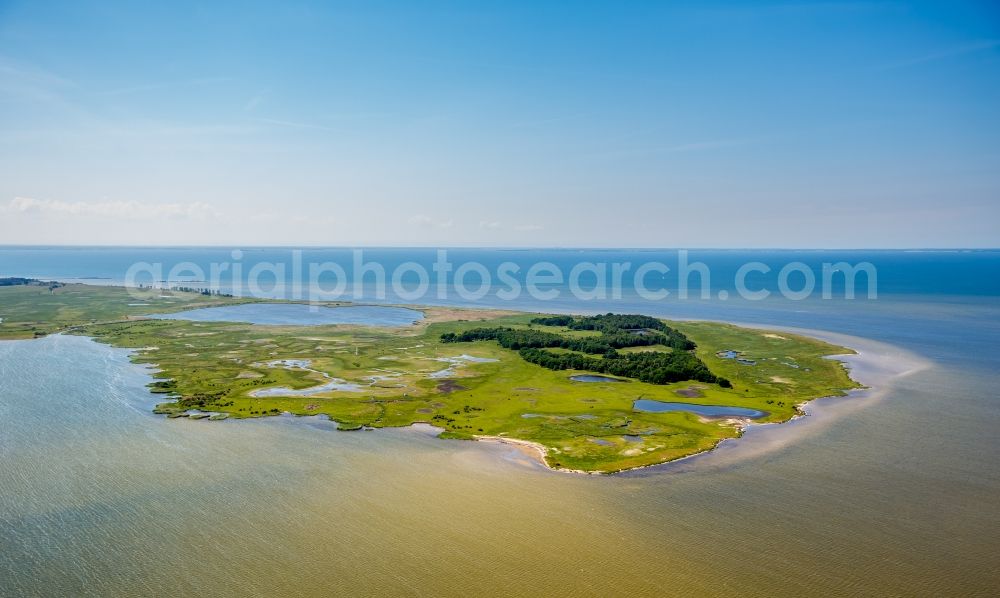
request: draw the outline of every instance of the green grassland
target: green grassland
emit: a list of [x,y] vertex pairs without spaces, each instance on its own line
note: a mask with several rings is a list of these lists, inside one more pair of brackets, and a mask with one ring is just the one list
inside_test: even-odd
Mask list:
[[[747,407],[768,412],[761,422],[783,422],[797,414],[796,405],[818,397],[836,395],[856,386],[841,364],[823,356],[851,353],[848,349],[801,336],[706,322],[669,322],[697,344],[696,354],[714,374],[732,381],[732,389],[695,381],[658,385],[636,381],[588,383],[571,381],[575,371],[553,371],[527,362],[515,351],[503,349],[495,342],[441,343],[441,335],[487,326],[530,328],[583,337],[597,333],[530,323],[538,315],[427,307],[423,323],[399,328],[370,328],[354,326],[270,326],[235,323],[142,319],[141,315],[237,302],[241,300],[186,293],[150,291],[138,300],[121,288],[69,285],[55,289],[42,286],[0,287],[0,338],[23,338],[61,331],[87,335],[114,346],[133,349],[133,361],[157,366],[152,391],[165,394],[159,412],[178,416],[194,409],[243,418],[281,414],[327,415],[345,429],[397,426],[426,422],[441,427],[445,438],[503,437],[534,442],[544,447],[549,467],[595,472],[611,472],[660,463],[701,452],[741,432],[737,421],[702,418],[687,412],[647,413],[631,409],[636,399]],[[328,376],[358,385],[355,390],[332,390],[310,396],[251,397],[252,392],[270,388],[308,389],[329,381]],[[733,349],[755,366],[717,357],[716,352]],[[309,360],[307,368],[288,368],[275,361]],[[490,362],[455,361],[460,354],[495,360]],[[628,350],[669,350],[653,346]],[[436,379],[431,373],[450,370]]]
[[175,312],[189,309],[247,302],[243,299],[221,296],[208,296],[198,293],[156,289],[131,289],[129,293],[119,287],[76,284],[40,283],[12,286],[0,286],[0,339],[18,339],[35,337],[62,331],[83,324],[107,321],[115,321],[146,314]]

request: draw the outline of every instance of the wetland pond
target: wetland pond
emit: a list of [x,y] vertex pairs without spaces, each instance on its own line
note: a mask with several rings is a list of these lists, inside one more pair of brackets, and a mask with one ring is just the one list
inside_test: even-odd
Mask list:
[[638,411],[653,412],[685,411],[706,417],[745,417],[755,419],[765,416],[766,412],[753,409],[731,406],[708,405],[674,402],[666,402],[647,399],[638,399],[633,404],[633,409]]
[[598,375],[585,374],[583,375],[575,375],[570,377],[570,380],[587,383],[600,382],[613,382],[617,383],[622,382],[628,382],[625,380],[606,376]]
[[186,320],[204,322],[243,322],[264,325],[311,326],[341,324],[382,327],[396,327],[410,325],[423,319],[423,313],[417,310],[399,307],[363,305],[337,306],[331,307],[312,304],[287,303],[247,303],[236,305],[196,309],[174,313],[153,315],[149,317],[160,319]]

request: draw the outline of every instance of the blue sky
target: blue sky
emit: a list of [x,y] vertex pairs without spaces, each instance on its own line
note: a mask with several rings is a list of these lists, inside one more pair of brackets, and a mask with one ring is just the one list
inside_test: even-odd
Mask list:
[[252,3],[0,2],[0,243],[603,246],[634,247],[997,247],[1000,242],[1000,11],[995,3],[831,2],[732,3],[714,2],[438,2]]

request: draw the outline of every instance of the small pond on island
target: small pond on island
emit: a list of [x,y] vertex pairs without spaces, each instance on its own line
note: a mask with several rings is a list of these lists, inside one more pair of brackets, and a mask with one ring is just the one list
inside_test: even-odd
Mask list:
[[606,376],[585,374],[586,375],[575,375],[570,377],[570,380],[578,382],[626,382],[626,380]]
[[647,399],[638,399],[633,404],[633,409],[646,412],[659,412],[684,411],[707,417],[744,417],[756,419],[765,416],[766,412],[748,408],[729,406],[708,405],[674,402],[666,402]]
[[151,315],[152,318],[196,321],[203,322],[244,322],[263,325],[312,326],[339,324],[385,327],[394,327],[410,325],[423,319],[423,313],[417,310],[399,307],[362,305],[338,306],[333,307],[311,304],[287,303],[247,303],[236,305],[196,309],[174,313]]

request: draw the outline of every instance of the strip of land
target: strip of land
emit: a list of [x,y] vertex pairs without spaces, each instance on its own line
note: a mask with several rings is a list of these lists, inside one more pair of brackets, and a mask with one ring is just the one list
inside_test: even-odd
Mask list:
[[156,411],[175,418],[197,413],[221,414],[235,419],[285,414],[330,416],[342,430],[402,426],[424,421],[443,429],[442,437],[464,439],[490,438],[532,443],[550,468],[605,473],[658,464],[708,450],[724,439],[738,436],[749,419],[730,416],[707,416],[690,410],[640,411],[633,405],[639,400],[704,407],[751,410],[762,413],[755,422],[783,422],[799,413],[798,406],[817,397],[840,395],[857,386],[840,363],[823,357],[853,352],[846,348],[791,333],[757,330],[712,322],[672,322],[638,316],[578,317],[420,306],[424,319],[412,325],[391,328],[350,325],[276,326],[243,323],[148,319],[149,315],[249,302],[244,299],[182,291],[146,290],[30,281],[0,287],[0,339],[29,338],[55,333],[84,334],[111,345],[133,349],[132,360],[157,367],[151,390],[165,397]]

